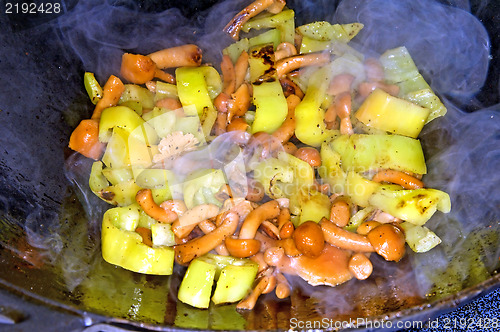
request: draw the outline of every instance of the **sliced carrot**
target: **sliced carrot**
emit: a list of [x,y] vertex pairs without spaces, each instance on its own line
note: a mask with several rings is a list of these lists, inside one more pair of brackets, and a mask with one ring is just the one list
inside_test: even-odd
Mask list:
[[125,88],[123,83],[117,76],[111,75],[108,80],[105,84],[103,88],[103,96],[99,102],[97,103],[92,116],[92,119],[97,120],[99,119],[101,114],[104,109],[113,106],[117,104]]
[[383,170],[378,172],[372,179],[375,182],[388,182],[397,184],[401,185],[404,189],[416,189],[424,187],[424,183],[416,178],[410,175],[400,171],[388,169],[389,170]]
[[69,147],[74,150],[89,158],[96,160],[98,160],[104,151],[105,145],[99,141],[98,137],[99,131],[99,125],[97,120],[91,119],[86,120],[82,120],[70,136]]
[[152,59],[147,56],[142,55],[138,54],[124,53],[122,57],[121,69],[120,71],[123,78],[132,83],[139,84],[143,84],[148,81],[152,80],[155,75],[156,66]]

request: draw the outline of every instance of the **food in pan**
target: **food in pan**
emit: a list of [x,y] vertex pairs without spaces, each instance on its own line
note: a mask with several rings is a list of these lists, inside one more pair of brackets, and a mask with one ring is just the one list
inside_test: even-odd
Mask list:
[[71,135],[69,147],[94,160],[89,182],[91,190],[104,201],[115,206],[105,212],[102,223],[102,254],[106,261],[137,273],[171,275],[175,264],[188,266],[178,293],[178,300],[195,307],[207,308],[212,300],[215,304],[238,302],[239,309],[252,309],[261,294],[274,292],[278,298],[287,298],[292,290],[286,275],[297,275],[310,284],[335,286],[354,278],[362,280],[369,277],[373,269],[369,256],[378,255],[389,261],[400,261],[408,247],[417,252],[426,252],[440,243],[441,239],[424,225],[438,211],[448,213],[451,207],[450,198],[444,191],[425,187],[426,162],[418,136],[426,123],[446,114],[446,109],[419,72],[405,46],[388,50],[377,58],[367,57],[348,44],[364,28],[361,23],[341,24],[315,22],[296,27],[294,13],[282,0],[257,0],[237,14],[224,29],[235,41],[221,52],[220,72],[212,65],[203,62],[203,51],[195,45],[189,44],[161,50],[148,55],[123,53],[120,73],[109,78],[102,88],[92,73],[84,73],[85,87],[95,107],[92,117],[81,122]]

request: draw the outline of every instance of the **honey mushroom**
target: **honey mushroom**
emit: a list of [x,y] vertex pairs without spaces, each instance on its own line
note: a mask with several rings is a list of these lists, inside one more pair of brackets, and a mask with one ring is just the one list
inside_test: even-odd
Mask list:
[[319,256],[324,247],[325,239],[321,227],[316,223],[312,221],[306,221],[300,225],[296,228],[292,235],[295,245],[299,252],[309,257],[315,257]]
[[259,252],[261,245],[260,241],[253,239],[240,239],[229,237],[225,238],[225,245],[230,255],[239,258],[246,258],[254,255]]
[[287,116],[286,116],[285,120],[277,130],[272,133],[273,141],[277,141],[282,145],[288,142],[289,139],[294,135],[295,127],[295,109],[297,105],[302,101],[297,95],[293,94],[286,98],[288,110]]
[[180,264],[185,264],[198,257],[214,249],[224,241],[226,237],[231,236],[236,230],[239,219],[237,213],[229,212],[223,216],[221,225],[219,226],[211,232],[202,236],[189,241],[183,244],[177,245],[174,248],[176,261]]
[[370,221],[366,221],[360,224],[356,230],[357,233],[361,235],[367,235],[371,230],[380,225],[381,225],[381,223],[375,220],[368,220]]
[[383,257],[388,261],[398,261],[405,255],[405,239],[404,232],[397,225],[388,223],[389,224],[382,224],[372,229],[366,236],[377,253]]
[[238,40],[239,38],[239,33],[244,24],[251,18],[255,16],[268,8],[272,13],[278,13],[282,10],[285,5],[285,0],[256,0],[246,7],[233,17],[233,19],[224,27],[223,31],[227,32],[233,39]]
[[365,254],[361,253],[355,253],[350,259],[348,265],[349,271],[353,274],[356,279],[360,280],[364,280],[368,278],[371,274],[373,270],[373,266],[370,260]]
[[280,299],[288,298],[286,297],[290,296],[291,290],[291,286],[283,274],[279,272],[275,272],[275,274],[277,282],[275,290],[275,295]]
[[216,205],[212,204],[200,204],[188,210],[177,218],[172,224],[172,230],[175,235],[179,238],[183,238],[190,234],[193,229],[201,222],[209,219],[214,217],[219,213],[219,209]]
[[334,223],[336,226],[340,227],[344,227],[349,223],[350,217],[350,208],[349,203],[342,199],[336,199],[332,204],[330,212],[330,221]]
[[161,70],[162,69],[187,66],[200,66],[202,58],[202,50],[193,44],[187,44],[179,46],[165,49],[146,55],[124,53],[122,57],[121,69],[120,70],[122,77],[131,82],[137,84],[144,84],[156,77],[168,83],[175,84],[175,79],[172,75]]
[[367,237],[359,234],[353,233],[335,225],[335,224],[325,218],[323,218],[320,223],[322,231],[324,235],[325,241],[337,247],[342,249],[351,250],[357,252],[371,252],[375,251],[373,246]]
[[161,207],[155,203],[150,189],[142,189],[137,192],[136,197],[137,202],[147,215],[160,222],[165,223],[173,223],[178,217],[177,213],[171,210],[165,209]]
[[276,71],[278,78],[282,78],[288,73],[299,68],[309,66],[318,65],[318,66],[327,64],[330,60],[330,55],[327,53],[311,53],[307,54],[296,55],[286,58],[280,60],[275,63]]
[[294,156],[308,163],[313,168],[321,166],[321,159],[320,154],[318,150],[312,147],[302,147],[297,150],[294,154]]
[[[215,230],[216,229],[216,225],[210,220],[204,220],[198,224],[198,226],[203,233],[207,234]],[[223,256],[229,256],[230,254],[223,242],[215,248],[216,253]]]
[[241,227],[239,235],[239,239],[253,239],[255,236],[259,227],[264,220],[276,218],[279,214],[280,208],[277,201],[273,200],[265,203],[261,205],[249,213],[245,219]]

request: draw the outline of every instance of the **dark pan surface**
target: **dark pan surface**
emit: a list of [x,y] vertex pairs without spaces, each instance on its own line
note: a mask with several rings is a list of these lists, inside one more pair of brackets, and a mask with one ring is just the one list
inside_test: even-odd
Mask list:
[[[177,302],[175,290],[180,281],[179,273],[171,277],[142,276],[114,267],[102,261],[99,246],[99,228],[101,213],[106,206],[84,188],[75,188],[74,181],[85,184],[91,162],[74,157],[66,147],[70,133],[80,120],[89,117],[92,109],[83,87],[82,79],[84,71],[96,71],[101,82],[116,69],[100,65],[92,68],[92,59],[101,54],[93,42],[74,44],[80,37],[67,28],[71,22],[63,18],[85,2],[69,1],[63,3],[63,13],[47,15],[0,15],[0,114],[0,284],[11,291],[24,294],[47,305],[91,318],[91,322],[115,322],[155,329],[170,329],[175,326],[188,328],[267,329],[288,329],[291,317],[306,320],[334,319],[343,321],[360,317],[395,320],[427,319],[467,301],[478,295],[499,287],[499,255],[500,189],[491,182],[499,179],[484,170],[500,169],[500,153],[496,150],[500,145],[499,83],[500,71],[500,7],[498,2],[458,1],[449,0],[446,4],[469,10],[480,19],[486,28],[491,42],[491,58],[485,82],[477,81],[479,90],[472,94],[452,92],[443,94],[450,109],[459,108],[474,116],[468,117],[483,124],[480,130],[460,119],[466,113],[456,113],[436,126],[430,126],[422,136],[431,165],[436,170],[448,167],[449,173],[458,172],[461,165],[443,165],[438,158],[433,159],[443,147],[461,143],[473,157],[465,160],[478,172],[480,179],[453,182],[457,192],[453,203],[458,204],[457,223],[445,238],[451,241],[436,255],[408,256],[397,266],[375,259],[376,269],[372,278],[364,282],[353,281],[336,288],[318,287],[313,289],[298,280],[290,300],[280,301],[271,296],[265,297],[254,311],[238,313],[233,306],[213,308],[209,311],[193,310]],[[434,258],[448,257],[471,272],[459,278],[444,269],[442,274],[434,274],[442,280],[451,280],[453,287],[435,288],[444,291],[440,294],[420,294],[418,277],[413,271],[416,266],[432,273]],[[192,17],[212,6],[217,1],[138,1],[135,6],[137,11],[155,19],[171,7],[179,8],[176,17]],[[335,8],[336,1],[319,0],[313,8],[300,1],[290,1],[298,16],[319,20],[329,16],[323,8]],[[477,203],[474,197],[462,190],[472,184],[482,185],[491,199],[482,214],[468,214],[469,206]],[[130,49],[145,52],[157,45],[130,45]],[[482,265],[473,260],[470,251],[479,252]],[[437,186],[447,186],[440,178],[429,176]],[[188,28],[182,38],[188,41],[195,39]],[[83,209],[81,200],[87,200],[94,209]],[[123,3],[110,0],[109,5],[122,9]],[[197,26],[204,26],[203,15],[197,18]],[[444,222],[436,221],[434,225],[438,230]],[[89,9],[99,2],[88,1]],[[75,163],[79,165],[68,171],[68,166]],[[217,57],[209,52],[215,62]]]

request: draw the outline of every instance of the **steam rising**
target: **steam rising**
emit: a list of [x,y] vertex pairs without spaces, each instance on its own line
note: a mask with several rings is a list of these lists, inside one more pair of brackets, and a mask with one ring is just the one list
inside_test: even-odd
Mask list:
[[335,21],[346,23],[357,21],[364,23],[367,31],[363,30],[357,41],[365,52],[371,52],[382,53],[386,50],[405,45],[421,72],[434,89],[443,94],[452,94],[462,98],[477,93],[484,84],[488,69],[489,39],[486,31],[482,24],[471,14],[461,9],[445,6],[437,2],[428,0],[420,1],[355,0],[342,2],[335,15]]
[[[427,225],[442,237],[444,246],[456,246],[450,251],[435,250],[423,255],[412,255],[413,272],[404,277],[419,280],[423,297],[432,285],[428,277],[417,272],[431,262],[434,269],[445,269],[454,253],[461,249],[465,239],[474,229],[487,227],[500,221],[500,106],[496,106],[470,114],[465,113],[456,108],[450,99],[466,100],[479,91],[485,82],[489,61],[489,38],[482,24],[467,11],[469,7],[467,1],[460,1],[456,7],[445,6],[435,1],[387,0],[348,0],[341,2],[336,12],[324,6],[333,6],[334,2],[321,1],[323,18],[309,14],[318,8],[311,3],[301,2],[296,13],[312,20],[327,19],[335,23],[362,22],[365,26],[351,45],[369,56],[377,56],[389,48],[405,45],[424,76],[438,95],[442,96],[449,111],[445,118],[434,121],[422,132],[422,137],[447,148],[437,152],[432,144],[426,147],[429,172],[423,179],[428,186],[438,188],[449,193],[452,201],[452,213],[446,216],[436,214]],[[124,51],[146,54],[164,48],[187,43],[196,43],[204,50],[204,62],[212,62],[216,67],[220,60],[220,51],[232,41],[220,31],[233,15],[249,1],[227,1],[215,6],[211,11],[189,19],[182,16],[179,10],[171,9],[158,13],[140,13],[133,4],[121,2],[115,5],[108,2],[92,1],[80,1],[74,9],[59,19],[60,28],[65,40],[81,58],[85,70],[97,73],[98,79],[102,82],[111,74],[118,74],[121,56]],[[97,227],[101,210],[95,208],[95,198],[87,188],[88,164],[84,167],[79,160],[68,160],[68,177],[78,188],[92,230]],[[86,251],[63,258],[63,269],[66,273],[68,288],[73,289],[89,270],[85,265],[68,264],[75,259],[84,259]],[[349,286],[324,291],[336,297],[334,311],[341,312],[350,310],[353,305],[341,295],[349,295]],[[30,221],[25,225],[30,241],[38,246],[42,245],[44,235]],[[491,251],[487,251],[484,263],[491,273],[498,265],[499,248],[497,243]],[[305,289],[327,307],[332,301],[317,294],[317,289]],[[61,238],[56,236],[51,241],[60,249]],[[391,265],[376,261],[389,271],[396,268]],[[380,267],[374,274],[385,274]]]

